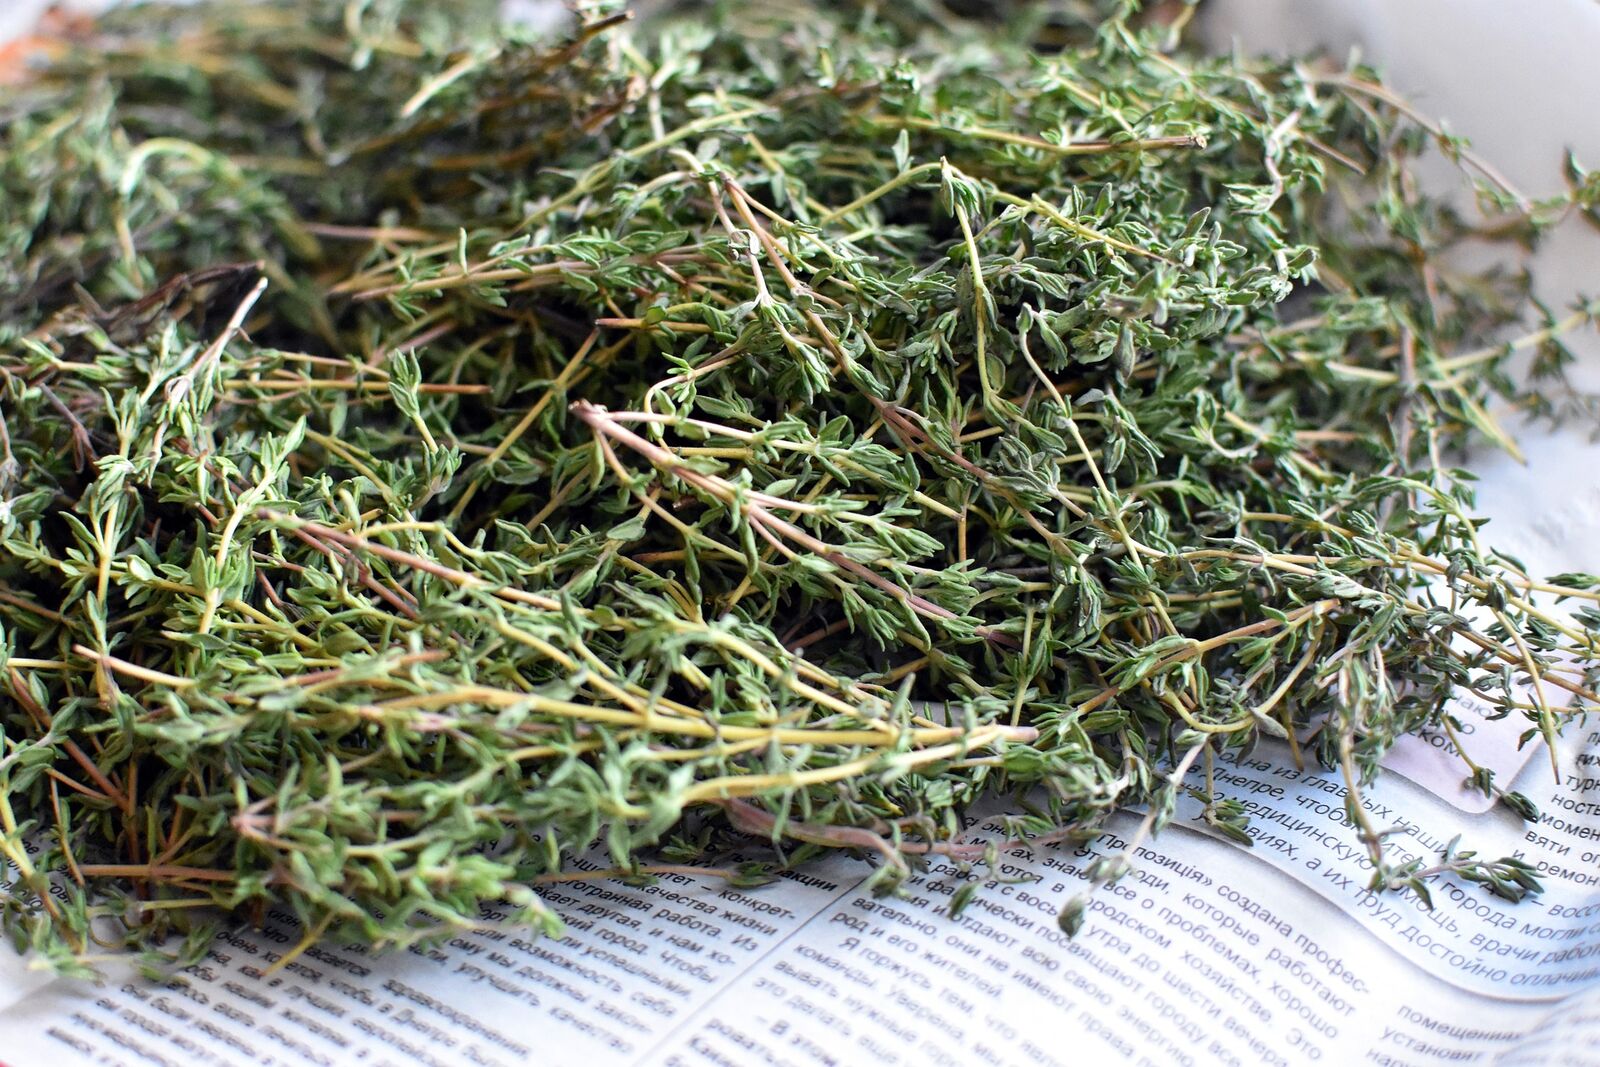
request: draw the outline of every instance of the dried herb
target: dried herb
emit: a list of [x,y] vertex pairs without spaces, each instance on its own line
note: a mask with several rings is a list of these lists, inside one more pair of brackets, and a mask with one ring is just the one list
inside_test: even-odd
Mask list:
[[[1205,772],[1206,822],[1242,839],[1243,808],[1211,789],[1211,767],[1268,737],[1344,773],[1354,798],[1397,737],[1443,719],[1452,691],[1477,692],[1545,742],[1597,697],[1595,576],[1538,579],[1481,540],[1458,450],[1476,437],[1515,449],[1491,410],[1558,408],[1509,375],[1518,350],[1534,350],[1534,383],[1560,394],[1563,332],[1595,318],[1585,304],[1509,346],[1493,340],[1531,310],[1519,273],[1465,274],[1447,256],[1461,242],[1523,243],[1600,192],[1577,168],[1570,195],[1532,203],[1360,67],[1194,55],[1176,25],[1119,5],[1009,4],[969,19],[932,3],[738,4],[630,25],[612,7],[581,7],[572,37],[552,46],[495,23],[487,4],[287,1],[113,14],[0,98],[0,819],[15,878],[3,904],[7,929],[64,971],[86,967],[109,918],[128,947],[152,948],[177,931],[200,944],[216,906],[246,918],[285,904],[317,935],[396,945],[472,921],[490,900],[551,928],[537,891],[578,851],[603,842],[622,878],[691,863],[747,883],[829,848],[874,855],[885,892],[931,852],[981,864],[987,849],[958,839],[965,804],[1006,794],[1036,842],[1090,839],[1115,810],[1147,805],[1139,839],[1166,823],[1191,771]],[[1525,868],[1453,851],[1432,869],[1388,858],[1381,829],[1349,806],[1380,886],[1416,888],[1447,868],[1514,898],[1538,886]],[[1481,218],[1420,194],[1410,168],[1433,151],[1455,158],[1476,183]]]

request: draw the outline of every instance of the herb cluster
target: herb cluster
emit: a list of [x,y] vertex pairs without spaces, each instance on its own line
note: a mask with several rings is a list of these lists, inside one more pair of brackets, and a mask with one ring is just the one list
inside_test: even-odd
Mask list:
[[[4,925],[61,969],[81,969],[106,936],[146,949],[220,908],[247,917],[286,903],[316,935],[394,945],[475,920],[487,900],[554,927],[537,891],[577,852],[603,842],[622,878],[691,865],[755,883],[751,836],[779,863],[844,848],[876,857],[885,892],[929,852],[981,864],[986,848],[960,841],[960,811],[978,797],[1011,794],[1017,833],[1086,841],[1120,808],[1148,806],[1140,837],[1166,822],[1193,769],[1213,827],[1248,844],[1241,806],[1210,789],[1209,768],[1269,737],[1274,755],[1339,767],[1357,794],[1397,737],[1442,720],[1452,691],[1477,692],[1545,741],[1596,698],[1600,580],[1584,574],[1542,580],[1481,541],[1457,450],[1474,436],[1516,447],[1490,413],[1507,402],[1553,411],[1506,372],[1518,349],[1559,389],[1562,332],[1594,318],[1584,305],[1509,346],[1491,342],[1529,310],[1520,276],[1460,273],[1445,256],[1462,241],[1523,242],[1600,192],[1575,166],[1571,195],[1533,203],[1359,67],[1194,55],[1176,22],[1109,5],[1036,3],[965,16],[934,3],[732,4],[632,26],[609,6],[582,7],[571,39],[552,46],[496,24],[482,3],[281,1],[113,14],[0,101],[0,841],[15,870]],[[1355,802],[1377,885],[1414,886],[1448,868],[1515,898],[1538,884],[1514,861],[1393,865]],[[1474,177],[1481,218],[1421,195],[1411,166],[1440,150]]]

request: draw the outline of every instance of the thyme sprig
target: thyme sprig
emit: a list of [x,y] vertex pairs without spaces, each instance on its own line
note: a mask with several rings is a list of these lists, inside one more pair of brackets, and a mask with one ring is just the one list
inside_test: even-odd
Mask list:
[[[1494,341],[1530,311],[1521,276],[1461,272],[1449,252],[1467,241],[1525,242],[1596,199],[1580,168],[1564,196],[1532,201],[1359,67],[1195,55],[1131,7],[1025,6],[970,20],[934,4],[736,5],[630,25],[609,5],[581,6],[571,38],[552,46],[494,23],[483,3],[281,1],[111,15],[0,100],[0,841],[17,874],[3,905],[9,931],[65,971],[86,966],[110,916],[127,945],[150,949],[216,907],[247,916],[285,904],[314,932],[393,945],[473,922],[489,900],[554,929],[537,889],[598,843],[622,878],[693,867],[751,884],[751,836],[780,864],[840,848],[875,857],[885,892],[932,852],[978,863],[995,847],[962,840],[960,812],[977,798],[1013,794],[1033,842],[1092,839],[1114,811],[1144,805],[1139,841],[1169,821],[1192,770],[1274,738],[1344,775],[1376,887],[1417,889],[1447,870],[1515,897],[1538,887],[1525,867],[1454,850],[1435,868],[1391,862],[1358,797],[1397,737],[1443,721],[1458,689],[1481,695],[1544,743],[1597,700],[1597,577],[1536,578],[1482,541],[1459,448],[1477,439],[1516,448],[1497,411],[1565,409],[1513,380],[1510,361],[1532,351],[1534,383],[1561,395],[1564,333],[1593,323],[1595,304],[1545,314],[1520,341]],[[1419,195],[1412,164],[1440,150],[1474,175],[1484,220]],[[1244,809],[1206,786],[1203,824],[1246,842]],[[1528,812],[1463,753],[1478,787]]]

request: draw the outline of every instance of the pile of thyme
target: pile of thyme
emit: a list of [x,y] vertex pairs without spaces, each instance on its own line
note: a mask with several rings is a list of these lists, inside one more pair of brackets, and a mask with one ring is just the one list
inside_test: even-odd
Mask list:
[[[59,969],[78,970],[110,939],[134,949],[283,904],[316,935],[395,945],[474,921],[487,901],[553,929],[537,889],[598,843],[624,879],[693,866],[748,883],[831,848],[873,856],[885,892],[932,852],[982,864],[989,848],[960,839],[962,808],[998,796],[1035,842],[1092,839],[1114,811],[1145,805],[1141,841],[1192,788],[1215,830],[1247,842],[1240,805],[1211,789],[1212,764],[1250,750],[1339,769],[1357,796],[1397,737],[1443,721],[1450,694],[1465,690],[1520,718],[1537,744],[1600,699],[1600,578],[1534,575],[1481,540],[1459,451],[1474,438],[1516,448],[1491,412],[1558,407],[1520,382],[1561,389],[1562,335],[1597,312],[1533,309],[1520,272],[1463,273],[1449,257],[1462,243],[1504,242],[1506,261],[1561,217],[1594,210],[1600,187],[1574,166],[1568,194],[1533,202],[1359,66],[1200,56],[1184,43],[1186,17],[1109,4],[755,3],[654,13],[647,21],[589,3],[556,44],[497,22],[484,2],[284,0],[116,13],[43,60],[0,99],[0,844],[13,870],[3,925]],[[1349,805],[1379,886],[1414,886],[1448,868],[1515,899],[1538,885],[1517,862],[1393,863],[1359,804]],[[1467,214],[1420,192],[1412,168],[1436,151],[1459,162],[1481,210]],[[1532,807],[1469,762],[1462,772],[1527,816]]]

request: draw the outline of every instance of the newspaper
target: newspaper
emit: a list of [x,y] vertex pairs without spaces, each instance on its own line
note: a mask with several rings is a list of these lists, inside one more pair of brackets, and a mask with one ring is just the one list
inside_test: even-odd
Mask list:
[[[1530,826],[1501,811],[1469,816],[1418,784],[1390,775],[1364,801],[1378,824],[1403,828],[1391,847],[1428,856],[1463,829],[1487,852],[1521,854],[1543,871],[1545,895],[1514,906],[1449,876],[1435,880],[1431,912],[1412,897],[1366,892],[1368,862],[1343,818],[1344,787],[1335,776],[1297,770],[1287,751],[1267,751],[1217,770],[1218,783],[1252,811],[1250,850],[1193,829],[1194,810],[1138,853],[1135,873],[1094,897],[1083,929],[1070,940],[1055,924],[1060,904],[1081,890],[1093,854],[1125,847],[1131,817],[1090,846],[1011,847],[970,905],[952,918],[951,894],[982,874],[939,859],[910,881],[903,896],[877,898],[863,889],[868,864],[840,856],[751,891],[677,874],[640,888],[600,879],[558,883],[544,895],[567,919],[565,937],[541,939],[509,926],[460,934],[444,945],[376,957],[346,946],[318,945],[283,964],[299,935],[288,915],[269,911],[265,927],[227,932],[202,961],[165,984],[130,978],[96,987],[59,980],[27,992],[0,1012],[1,1055],[9,1065],[430,1064],[846,1065],[851,1063],[1042,1066],[1108,1062],[1179,1064],[1600,1064],[1600,778],[1600,728],[1575,740],[1561,784],[1537,761],[1522,776],[1543,814]],[[969,834],[1004,838],[997,821],[975,819]]]
[[[1536,801],[1541,817],[1528,825],[1462,786],[1461,765],[1444,736],[1407,739],[1364,804],[1399,852],[1429,856],[1458,834],[1484,855],[1518,854],[1540,868],[1545,894],[1513,905],[1449,876],[1432,882],[1433,910],[1411,897],[1365,891],[1371,867],[1344,817],[1344,787],[1338,776],[1297,768],[1289,751],[1269,745],[1217,769],[1218,787],[1250,810],[1251,849],[1206,833],[1191,803],[1163,834],[1137,851],[1134,873],[1095,895],[1082,929],[1070,940],[1055,923],[1060,904],[1081,892],[1092,857],[1124,848],[1137,820],[1124,815],[1093,846],[1008,847],[993,873],[936,860],[897,896],[878,899],[864,889],[869,865],[840,855],[749,891],[687,875],[666,875],[647,888],[582,877],[545,888],[568,925],[562,938],[541,938],[504,924],[460,934],[441,946],[379,956],[328,943],[286,959],[301,937],[287,913],[224,933],[201,962],[163,983],[116,972],[99,984],[51,979],[0,949],[0,1060],[10,1067],[101,1065],[439,1065],[532,1063],[690,1067],[846,1065],[1309,1064],[1600,1065],[1600,722],[1574,724],[1562,747],[1560,773],[1517,747],[1518,721],[1491,721],[1468,700],[1457,708],[1473,758]],[[1551,5],[1542,23],[1470,2],[1479,19],[1450,18],[1436,0],[1401,6],[1221,0],[1206,15],[1213,36],[1254,29],[1250,44],[1273,44],[1273,25],[1341,44],[1381,25],[1393,68],[1410,56],[1438,53],[1436,32],[1487,35],[1483,53],[1507,56],[1493,78],[1474,62],[1455,63],[1456,85],[1430,84],[1446,101],[1521,65],[1554,83],[1550,65],[1515,56],[1519,31],[1594,43],[1559,20],[1596,20],[1590,4]],[[1524,440],[1529,467],[1487,457],[1477,464],[1494,540],[1542,571],[1600,570],[1600,484],[1594,443],[1574,431]],[[1562,145],[1528,145],[1528,123],[1469,129],[1496,161],[1549,173]],[[1593,246],[1547,270],[1546,297],[1559,305],[1593,259]],[[949,905],[960,886],[993,875],[957,916]],[[1006,839],[997,820],[978,814],[968,837]],[[1557,65],[1564,77],[1590,77],[1591,63]],[[1552,122],[1551,141],[1593,123]],[[1553,91],[1570,104],[1587,98],[1569,87]]]

